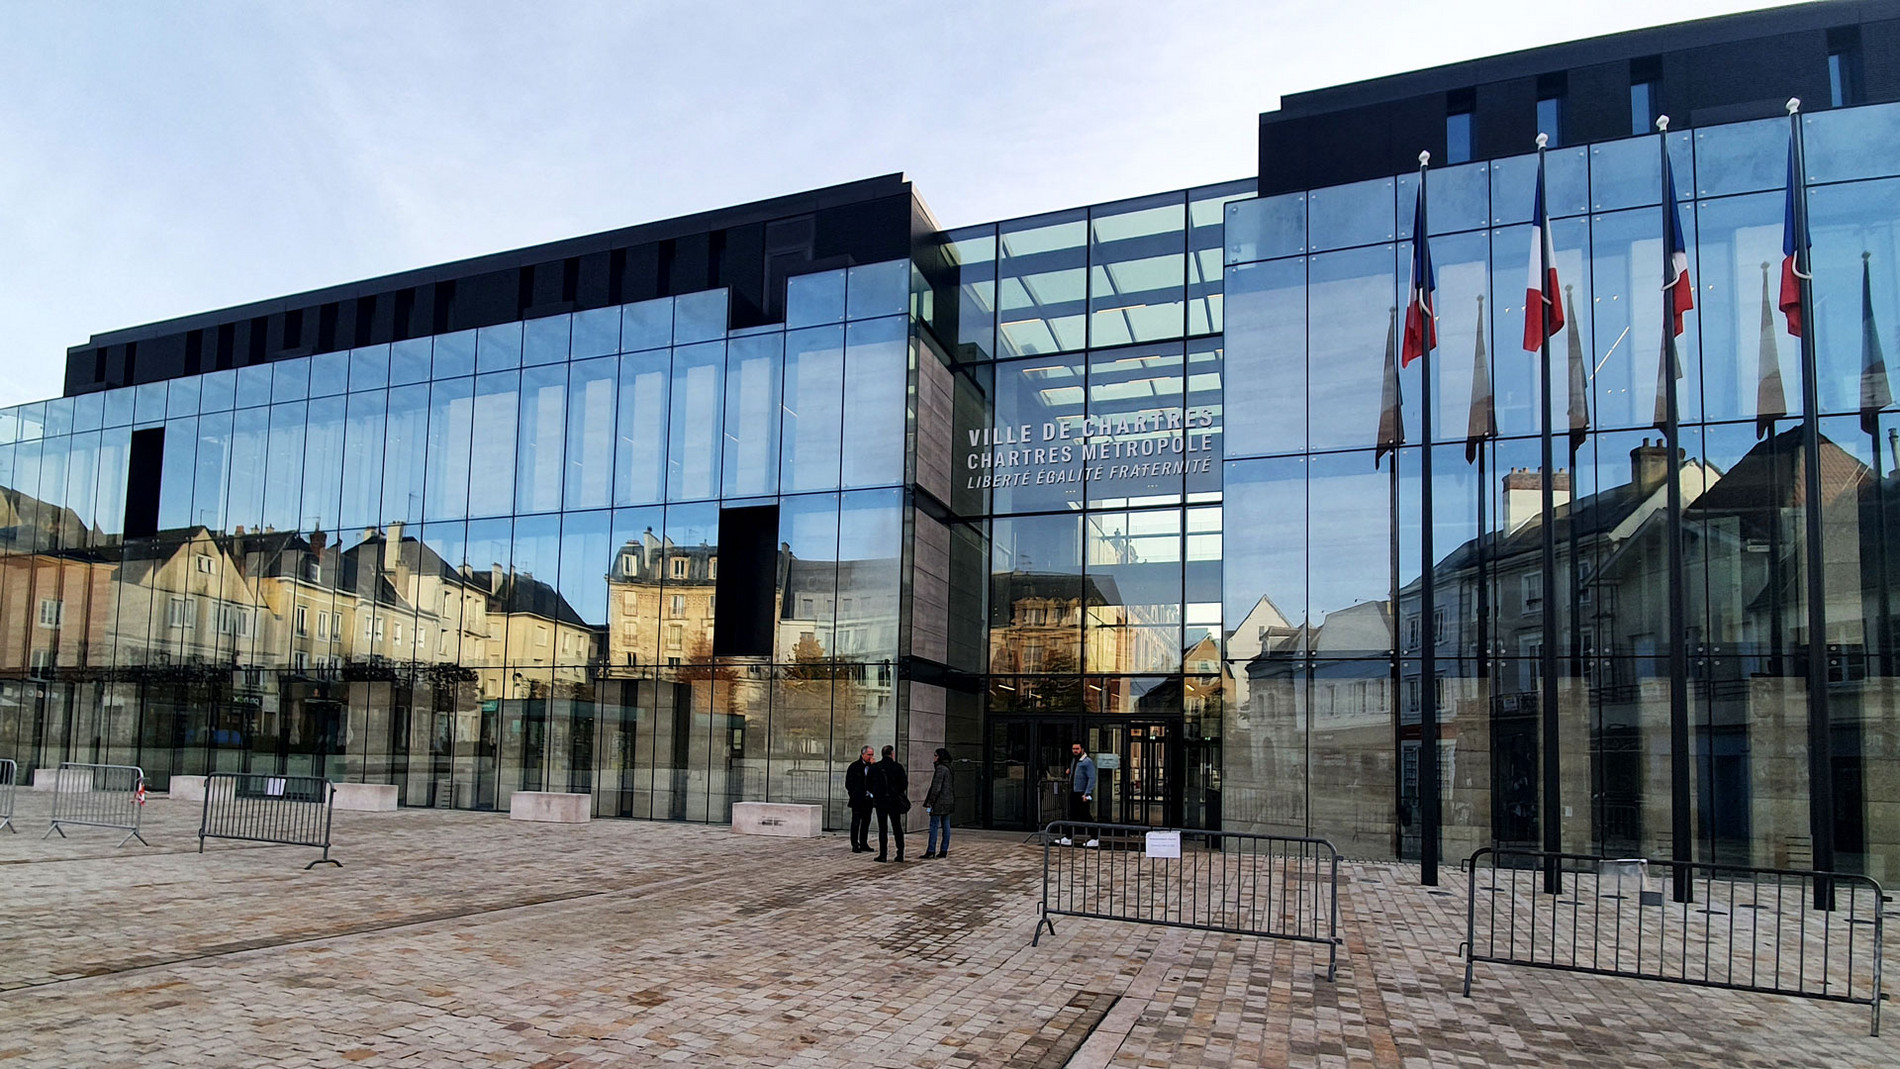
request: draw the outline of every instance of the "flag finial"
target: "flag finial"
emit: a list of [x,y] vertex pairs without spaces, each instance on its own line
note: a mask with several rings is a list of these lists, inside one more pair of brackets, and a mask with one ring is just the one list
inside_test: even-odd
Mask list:
[[1670,117],[1665,114],[1657,117],[1655,124],[1659,132],[1666,133],[1670,122]]
[[1424,150],[1419,153],[1418,160],[1421,165],[1428,165],[1431,155],[1428,150]]
[[1536,145],[1539,150],[1546,148],[1548,140],[1548,135],[1541,132],[1536,135]]
[[1869,261],[1871,255],[1869,251],[1863,250],[1861,256],[1864,264]]
[[1788,113],[1792,115],[1798,112],[1802,101],[1797,97],[1790,97],[1785,106]]
[[1479,294],[1476,298],[1478,304],[1481,309],[1485,299],[1483,295]]

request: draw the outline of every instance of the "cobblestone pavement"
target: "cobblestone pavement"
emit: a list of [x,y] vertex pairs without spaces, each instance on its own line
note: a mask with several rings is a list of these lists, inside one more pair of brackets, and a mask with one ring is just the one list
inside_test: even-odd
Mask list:
[[1864,1008],[1482,965],[1473,999],[1460,997],[1463,897],[1416,887],[1416,871],[1394,864],[1348,865],[1342,895],[1348,944],[1333,984],[1315,947],[1110,922],[1064,919],[1032,949],[1040,851],[1013,835],[958,832],[952,860],[875,866],[843,841],[739,838],[725,828],[610,821],[572,827],[511,822],[498,815],[432,811],[337,814],[335,854],[344,866],[302,869],[315,850],[222,843],[196,854],[196,807],[155,796],[147,811],[146,848],[99,829],[41,842],[50,796],[21,792],[18,836],[0,832],[0,1067],[233,1066],[936,1066],[1889,1066],[1900,1064],[1900,1038],[1868,1038]]

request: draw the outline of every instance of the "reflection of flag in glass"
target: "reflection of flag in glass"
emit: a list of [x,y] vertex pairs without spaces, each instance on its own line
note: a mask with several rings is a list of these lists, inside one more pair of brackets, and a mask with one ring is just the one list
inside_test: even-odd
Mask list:
[[1484,440],[1496,437],[1498,433],[1495,412],[1495,402],[1489,379],[1485,339],[1485,325],[1482,295],[1478,299],[1478,314],[1466,448],[1467,463],[1475,463]]
[[1410,284],[1403,337],[1401,366],[1406,366],[1436,346],[1434,302],[1435,275],[1425,235],[1425,190],[1422,178],[1418,192],[1412,243],[1413,249]]
[[1394,454],[1403,440],[1403,430],[1398,377],[1398,356],[1396,346],[1397,309],[1392,309],[1388,317],[1388,332],[1385,349],[1383,394],[1375,457],[1375,469],[1388,451]]
[[1794,133],[1791,129],[1788,173],[1784,212],[1784,240],[1779,305],[1786,318],[1788,332],[1795,337],[1802,337],[1806,319],[1801,297],[1800,280],[1811,277],[1810,244],[1796,211],[1796,181]]
[[1569,304],[1568,317],[1571,327],[1568,337],[1568,393],[1569,447],[1573,463],[1577,452],[1583,445],[1590,426],[1589,401],[1586,366],[1574,304],[1574,291],[1566,289]]
[[1872,308],[1869,254],[1863,251],[1862,312],[1862,369],[1860,387],[1860,415],[1862,430],[1871,435],[1877,435],[1879,412],[1892,404],[1892,396]]
[[1565,321],[1564,311],[1559,296],[1559,284],[1545,202],[1545,175],[1543,158],[1540,152],[1532,222],[1531,247],[1527,283],[1524,328],[1524,348],[1528,351],[1539,351],[1546,340],[1563,328]]
[[[1756,430],[1758,440],[1772,432],[1775,421],[1787,415],[1786,399],[1779,367],[1775,325],[1773,321],[1774,304],[1770,297],[1769,264],[1764,262],[1762,266],[1762,299],[1758,378]],[[1783,295],[1785,300],[1787,281],[1784,270]],[[1798,315],[1793,322],[1798,322]]]

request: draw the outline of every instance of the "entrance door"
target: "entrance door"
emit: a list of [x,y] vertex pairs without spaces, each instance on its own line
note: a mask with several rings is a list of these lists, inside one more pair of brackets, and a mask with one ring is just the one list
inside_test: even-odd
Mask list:
[[1097,786],[1090,815],[1099,822],[1169,827],[1179,821],[1180,729],[1178,721],[1132,721],[1079,717],[997,717],[989,724],[990,825],[1001,828],[1039,828],[1068,817],[1072,745],[1081,742],[1097,764]]

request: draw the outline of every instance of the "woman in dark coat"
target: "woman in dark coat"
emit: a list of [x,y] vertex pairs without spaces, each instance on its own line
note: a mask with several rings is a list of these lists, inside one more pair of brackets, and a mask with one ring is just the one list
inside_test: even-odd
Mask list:
[[[925,806],[928,817],[928,835],[926,852],[921,856],[925,859],[946,858],[950,836],[950,818],[954,811],[955,799],[951,770],[951,755],[947,749],[941,747],[936,750],[931,784],[925,798]],[[938,838],[940,829],[942,838],[940,847]]]

